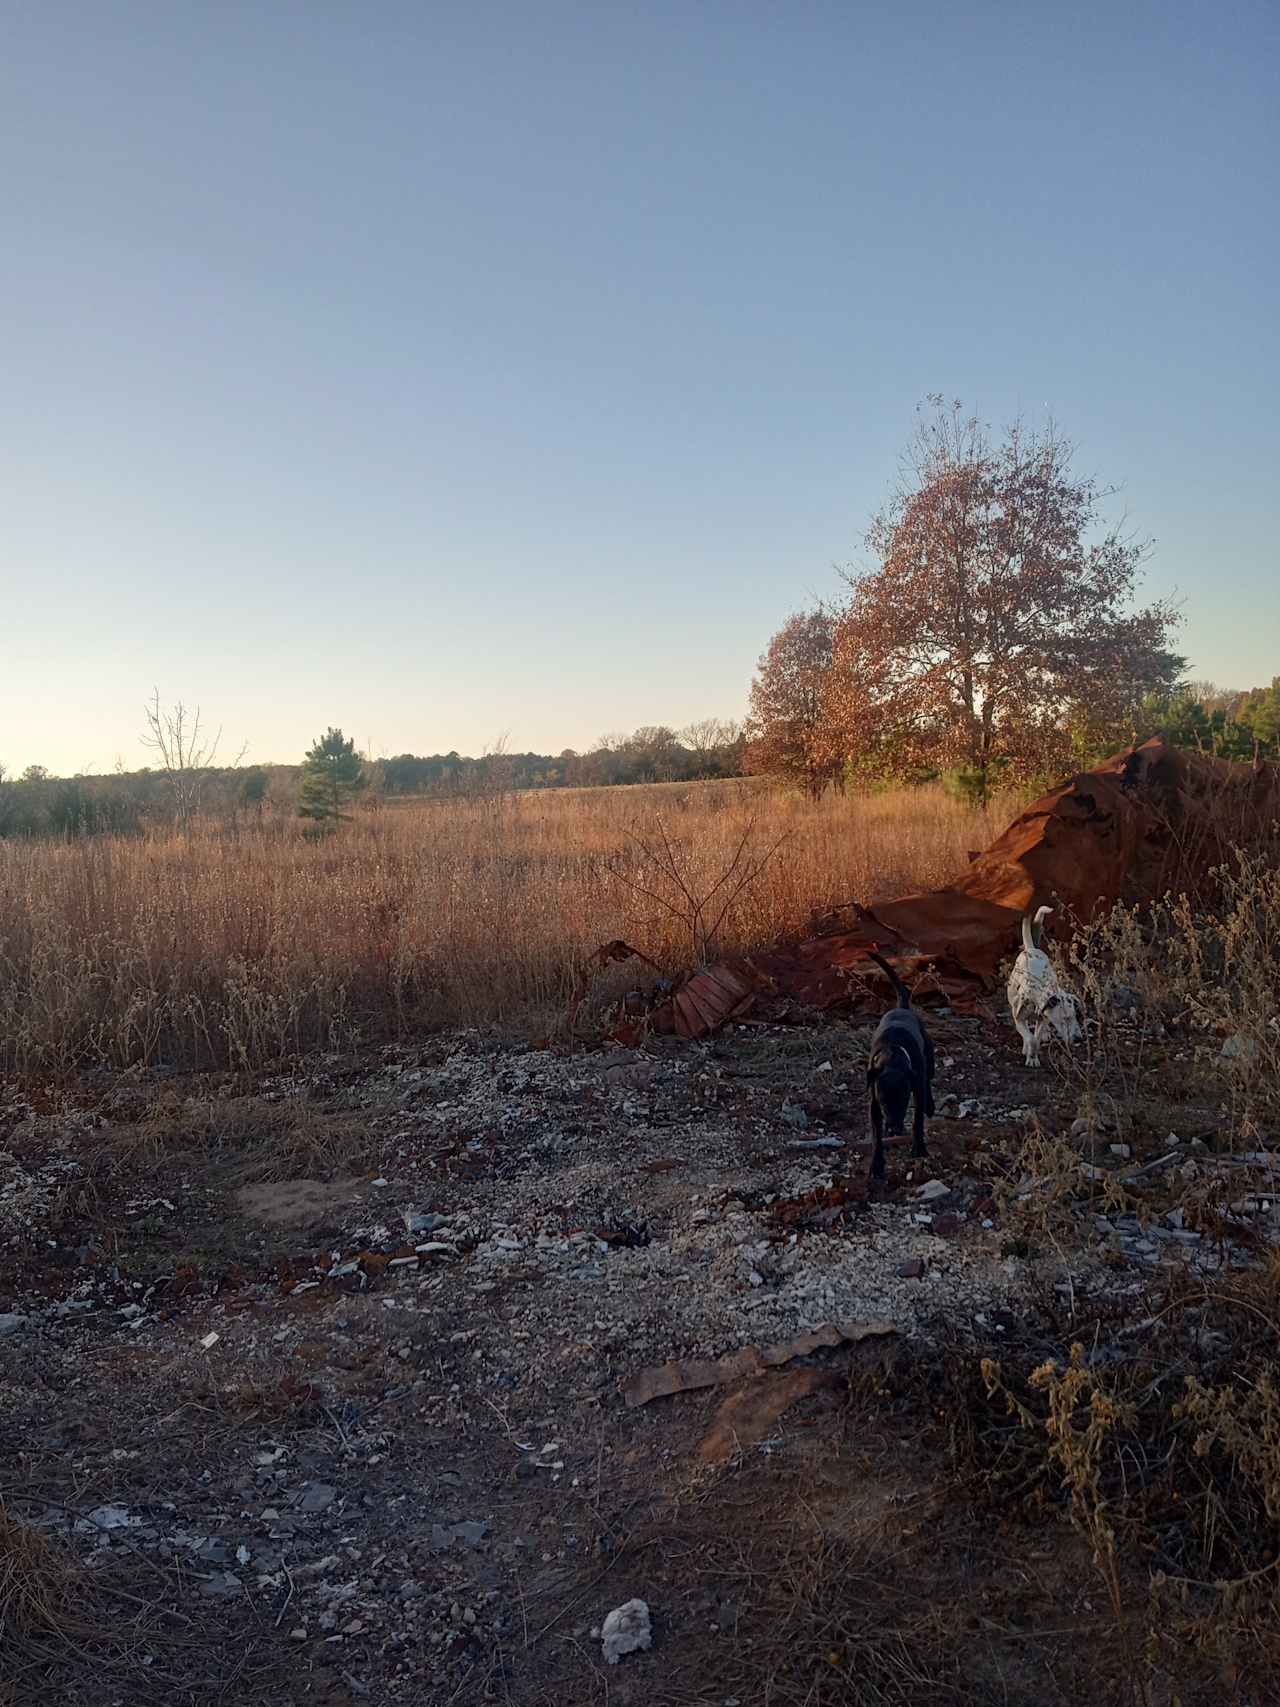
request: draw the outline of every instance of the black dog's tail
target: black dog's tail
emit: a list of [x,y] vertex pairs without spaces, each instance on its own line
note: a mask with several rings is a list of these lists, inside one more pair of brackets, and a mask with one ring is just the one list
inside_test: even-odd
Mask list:
[[869,951],[868,958],[878,965],[889,979],[894,989],[899,1005],[904,1008],[911,1008],[911,998],[910,993],[902,982],[896,970],[877,954],[873,951]]

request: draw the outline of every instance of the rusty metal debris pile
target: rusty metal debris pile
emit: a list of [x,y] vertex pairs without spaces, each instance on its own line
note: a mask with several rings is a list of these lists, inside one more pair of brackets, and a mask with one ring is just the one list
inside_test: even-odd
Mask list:
[[[894,955],[908,972],[930,970],[917,999],[947,1003],[963,1012],[981,1011],[1002,961],[1014,952],[1022,915],[1049,903],[1067,920],[1087,920],[1118,902],[1151,901],[1172,888],[1194,890],[1235,846],[1249,843],[1280,818],[1280,765],[1219,760],[1153,740],[1084,772],[1032,803],[956,881],[940,890],[909,895],[869,909],[852,902],[831,919],[831,928],[797,944],[727,960],[684,979],[649,1017],[654,1030],[692,1040],[778,1000],[812,1010],[868,1011],[884,1003],[883,977],[867,956],[874,949]],[[614,960],[625,944],[607,946]]]

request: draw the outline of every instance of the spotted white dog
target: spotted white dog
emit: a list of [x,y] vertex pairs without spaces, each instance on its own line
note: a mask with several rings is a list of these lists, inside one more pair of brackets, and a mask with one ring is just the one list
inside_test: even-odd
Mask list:
[[1013,1022],[1023,1042],[1025,1065],[1040,1066],[1040,1046],[1055,1034],[1068,1048],[1083,1037],[1078,999],[1061,989],[1055,968],[1042,946],[1042,925],[1053,909],[1043,905],[1034,916],[1024,916],[1022,923],[1023,947],[1010,975],[1007,991]]

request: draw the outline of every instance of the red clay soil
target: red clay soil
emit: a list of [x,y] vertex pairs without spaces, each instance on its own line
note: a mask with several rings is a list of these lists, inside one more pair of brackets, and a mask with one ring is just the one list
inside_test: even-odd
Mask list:
[[993,986],[998,966],[1015,950],[1023,914],[1045,904],[1054,905],[1060,922],[1083,921],[1119,902],[1150,902],[1170,889],[1193,891],[1235,846],[1251,844],[1280,820],[1280,765],[1219,760],[1153,739],[1073,778],[1033,803],[955,882],[940,890],[907,896],[870,910],[854,906],[855,923],[773,951],[731,960],[689,977],[650,1018],[655,1030],[692,1038],[705,1035],[771,997],[818,1009],[884,1006],[884,978],[866,957],[872,948],[898,959],[904,972],[932,970],[917,996],[972,1010]]

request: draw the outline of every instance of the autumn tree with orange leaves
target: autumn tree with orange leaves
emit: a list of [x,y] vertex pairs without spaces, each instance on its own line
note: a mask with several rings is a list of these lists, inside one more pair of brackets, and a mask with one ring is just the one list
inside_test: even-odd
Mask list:
[[821,607],[791,615],[759,661],[750,696],[750,708],[746,728],[746,764],[748,771],[784,776],[816,795],[843,769],[842,757],[835,751],[825,729],[827,683],[831,665],[835,618],[828,609]]
[[851,597],[834,625],[814,756],[874,775],[901,778],[924,771],[963,770],[984,796],[994,772],[1006,766],[1026,774],[1068,765],[1073,710],[1087,706],[1091,726],[1122,744],[1144,695],[1170,689],[1184,665],[1167,647],[1178,617],[1167,603],[1131,609],[1146,547],[1110,530],[1097,535],[1098,511],[1108,492],[1072,472],[1072,446],[1052,428],[1036,433],[1017,423],[997,446],[978,422],[932,397],[933,414],[921,424],[894,497],[866,536],[879,566],[850,577]]

